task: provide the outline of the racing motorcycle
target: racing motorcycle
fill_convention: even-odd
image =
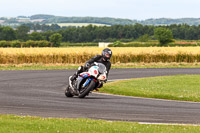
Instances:
[[[70,97],[77,96],[80,98],[84,98],[85,96],[89,95],[89,93],[98,88],[100,84],[101,84],[107,80],[107,76],[106,75],[107,73],[105,65],[101,63],[96,63],[96,62],[85,72],[80,73],[77,78],[73,81],[72,82],[70,81],[71,75],[69,78],[69,84],[66,88],[65,93],[66,97]]]

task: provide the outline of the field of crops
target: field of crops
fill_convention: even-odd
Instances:
[[[110,26],[105,24],[89,23],[56,23],[60,26],[63,27],[64,26],[68,27],[69,26],[81,27],[90,25],[91,24],[95,26]],[[49,25],[51,25],[50,23]]]
[[[89,59],[97,54],[101,54],[101,52],[103,48],[87,47],[81,48],[82,47],[77,47],[75,48],[0,48],[0,64],[12,64],[35,63],[39,63],[48,64],[53,63],[74,64],[78,64],[83,63]],[[182,62],[191,63],[200,62],[200,47],[148,47],[140,48],[142,47],[138,48],[111,48],[113,52],[113,56],[111,62],[114,63],[142,63],[140,62],[149,63],[161,62],[168,63],[175,62],[179,63]]]

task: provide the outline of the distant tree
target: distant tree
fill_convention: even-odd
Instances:
[[[50,41],[53,45],[51,46],[55,47],[59,47],[62,39],[62,35],[58,33],[56,33],[54,34],[49,37]]]
[[[119,41],[117,41],[113,43],[113,47],[117,47],[121,45],[122,43]]]
[[[138,40],[138,41],[142,42],[146,42],[149,41],[150,37],[148,34],[146,34],[144,35],[139,37]]]
[[[3,23],[8,23],[9,24],[14,23],[18,23],[17,19],[15,18],[11,18],[4,21],[6,22]]]
[[[168,40],[166,36],[163,40],[160,37],[164,36],[164,32],[159,34],[163,36],[156,36],[154,33],[155,29],[160,28],[164,28],[164,30],[163,31],[168,31],[165,33],[173,33],[172,37],[176,39],[187,40],[196,40],[200,39],[200,25],[198,26],[194,26],[196,25],[191,26],[186,24],[176,24],[165,26],[164,26],[142,25],[137,23],[133,25],[123,25],[101,26],[95,26],[91,25],[80,27],[68,27],[64,29],[62,29],[59,25],[55,24],[50,25],[42,24],[33,24],[29,23],[25,25],[27,26],[33,30],[40,30],[44,31],[40,34],[45,37],[45,40],[50,41],[49,37],[55,33],[57,33],[61,34],[63,38],[62,41],[65,42],[71,42],[75,43],[86,42],[96,42],[103,41],[114,42],[118,40],[122,42],[128,42],[134,40],[132,39],[144,42],[148,40],[148,36],[146,35],[149,35],[150,39],[154,36],[153,40],[156,37],[161,39],[160,41],[162,46],[163,45],[173,40]],[[23,29],[24,25],[19,28],[18,26],[17,32],[17,39],[24,40],[28,40],[27,34],[26,32],[24,33],[22,29]],[[0,39],[2,36],[1,32],[2,34],[3,27],[0,27]],[[71,21],[73,20],[68,20]],[[167,39],[168,41],[165,40]]]
[[[56,31],[60,29],[62,28],[57,24],[53,24],[50,26],[50,30],[55,31]]]
[[[165,46],[167,44],[171,42],[173,42],[173,36],[171,30],[161,27],[157,28],[154,30],[154,35],[159,41],[161,46]]]
[[[29,39],[32,40],[36,41],[45,40],[45,37],[41,35],[43,34],[37,32],[34,32],[29,35]]]
[[[49,27],[51,26],[43,24],[41,26],[41,30],[44,31],[50,31],[50,28]]]
[[[2,27],[0,31],[0,40],[4,40],[9,41],[16,40],[16,33],[12,28],[7,26],[8,27]]]
[[[56,32],[50,31],[46,31],[48,32],[44,32],[40,33],[43,34],[41,35],[45,37],[45,40],[50,41],[50,36],[54,34]]]
[[[40,14],[36,15],[33,15],[29,18],[32,19],[48,19],[56,17],[53,15]]]
[[[17,28],[17,39],[24,41],[26,41],[30,38],[28,38],[28,33],[30,30],[30,28],[28,26],[22,25],[18,27]]]

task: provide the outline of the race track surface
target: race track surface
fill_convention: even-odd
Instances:
[[[94,93],[84,99],[74,98],[66,98],[64,94],[64,88],[68,82],[68,76],[72,75],[77,70],[21,70],[19,71],[0,71],[0,114],[6,114],[25,115],[47,117],[70,118],[90,118],[94,119],[117,120],[130,121],[164,123],[181,123],[200,124],[200,103],[188,102],[184,102],[163,100],[129,97],[109,95],[95,94]],[[112,69],[110,72],[109,80],[123,79],[147,77],[170,75],[197,74],[200,74],[200,68],[188,69],[180,68],[182,69]]]

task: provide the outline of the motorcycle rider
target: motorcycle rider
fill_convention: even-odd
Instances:
[[[95,62],[104,64],[106,67],[107,72],[107,76],[108,78],[109,71],[111,67],[111,64],[110,59],[112,55],[112,53],[111,49],[107,48],[106,48],[102,51],[102,55],[97,55],[92,58],[86,62],[84,66],[81,66],[79,67],[77,72],[70,78],[71,82],[72,82],[77,78],[79,74],[87,70],[88,70],[89,67]],[[103,83],[100,83],[98,87],[99,88],[101,88],[103,85]]]

